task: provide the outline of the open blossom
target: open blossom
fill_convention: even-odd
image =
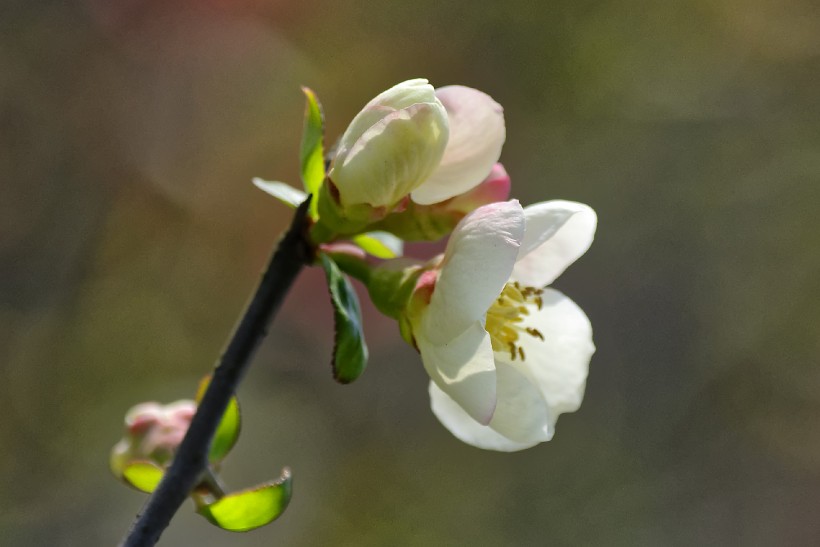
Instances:
[[[455,229],[438,266],[420,277],[406,314],[430,381],[431,406],[437,418],[458,438],[477,447],[504,451],[520,450],[551,439],[558,414],[577,410],[583,397],[589,361],[594,350],[590,323],[581,309],[559,291],[546,287],[590,247],[597,222],[595,212],[586,205],[565,201],[549,201],[522,208],[516,200],[482,206],[464,218]]]
[[[424,79],[414,79],[396,85],[371,100],[354,119],[340,140],[338,150],[328,175],[338,191],[342,208],[364,204],[374,207],[392,208],[409,195],[414,202],[425,205],[440,202],[470,190],[485,179],[498,159],[505,139],[503,109],[489,96],[477,90],[462,86],[447,86],[436,90]]]

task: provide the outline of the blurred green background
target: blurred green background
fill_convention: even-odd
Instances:
[[[461,444],[436,422],[428,407],[427,379],[417,354],[400,340],[395,326],[364,303],[371,359],[366,375],[349,387],[332,382],[329,365],[333,332],[321,272],[307,271],[297,283],[240,392],[245,417],[243,437],[226,463],[225,478],[236,489],[274,477],[285,464],[295,472],[294,501],[279,522],[238,536],[214,528],[185,505],[163,537],[164,546],[597,545],[808,545],[820,542],[820,12],[812,0],[406,2],[235,0],[5,1],[0,20],[0,470],[0,545],[113,546],[146,498],[116,482],[107,472],[108,451],[121,435],[122,415],[137,401],[188,398],[219,352],[290,212],[250,184],[251,176],[297,182],[303,84],[314,88],[325,105],[329,138],[334,140],[365,101],[396,82],[421,75],[437,85],[459,83],[485,90],[505,107],[509,137],[502,157],[522,203],[561,198],[587,202],[599,212],[599,234],[591,250],[555,284],[580,304],[592,320],[597,348],[581,411],[561,418],[554,441],[517,454],[490,453]]]

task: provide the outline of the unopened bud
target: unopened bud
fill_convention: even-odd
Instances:
[[[135,461],[149,461],[162,467],[169,463],[186,434],[197,407],[195,402],[190,400],[181,400],[167,405],[151,402],[138,404],[129,410],[125,418],[125,435],[112,450],[111,459],[111,468],[118,477],[128,464]]]

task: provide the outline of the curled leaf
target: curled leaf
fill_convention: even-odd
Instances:
[[[234,395],[231,399],[214,436],[209,453],[209,461],[213,464],[217,463],[224,459],[233,447],[238,439],[241,429],[241,414],[239,404],[237,399]],[[198,387],[196,398],[198,404],[204,395],[210,380],[210,375],[202,379]]]
[[[335,340],[333,362],[333,370],[334,378],[341,383],[349,383],[358,378],[366,366],[368,355],[368,350],[364,338],[360,307],[358,298],[348,279],[340,270],[336,263],[327,254],[320,254],[320,260],[325,272],[334,311],[335,327]]]
[[[352,241],[366,252],[375,257],[383,259],[391,259],[401,256],[403,252],[403,240],[394,235],[387,232],[375,231],[355,236]]]
[[[122,476],[126,483],[140,491],[151,494],[159,484],[164,474],[164,469],[149,461],[133,461],[126,465],[123,471]]]
[[[300,149],[301,176],[307,194],[318,195],[318,191],[325,177],[325,169],[323,145],[324,127],[324,120],[321,106],[315,93],[307,87],[302,87],[306,100],[305,115],[302,139]],[[316,201],[311,204],[311,217],[315,219],[319,216]]]
[[[273,521],[283,513],[291,499],[292,484],[290,470],[286,467],[279,479],[248,489],[228,494],[212,504],[200,506],[197,511],[212,523],[221,528],[229,531],[240,532],[248,531],[265,525]]]

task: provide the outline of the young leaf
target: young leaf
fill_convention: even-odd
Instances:
[[[226,495],[214,503],[199,507],[197,511],[214,524],[225,530],[237,532],[248,531],[266,525],[282,514],[290,501],[292,488],[290,470],[285,468],[280,479],[248,489]]]
[[[295,208],[306,199],[307,194],[283,182],[275,181],[268,181],[258,178],[253,178],[252,181],[256,187],[269,194],[290,207]]]
[[[305,116],[300,151],[301,177],[307,193],[317,196],[325,177],[325,170],[323,146],[324,124],[322,109],[317,97],[313,91],[306,87],[302,87],[306,100]],[[310,206],[311,218],[318,218],[317,200],[314,199]]]
[[[148,461],[135,461],[128,464],[123,471],[123,477],[128,484],[141,491],[149,494],[153,492],[159,484],[164,474],[164,470],[160,467],[153,463]]]
[[[358,298],[348,279],[339,269],[335,262],[325,254],[321,254],[320,258],[326,275],[335,319],[335,343],[333,359],[333,370],[334,378],[341,383],[349,383],[355,380],[363,371],[367,363],[368,351],[364,338],[362,326],[361,313]]]
[[[229,452],[235,444],[239,436],[241,428],[241,416],[239,404],[236,397],[232,397],[221,420],[211,445],[209,453],[209,460],[212,464],[220,462]],[[210,380],[210,375],[201,380],[197,389],[196,400],[198,404],[205,393]]]
[[[366,252],[375,257],[383,259],[391,259],[402,255],[403,251],[403,240],[394,235],[387,232],[375,231],[353,237],[353,242]]]

